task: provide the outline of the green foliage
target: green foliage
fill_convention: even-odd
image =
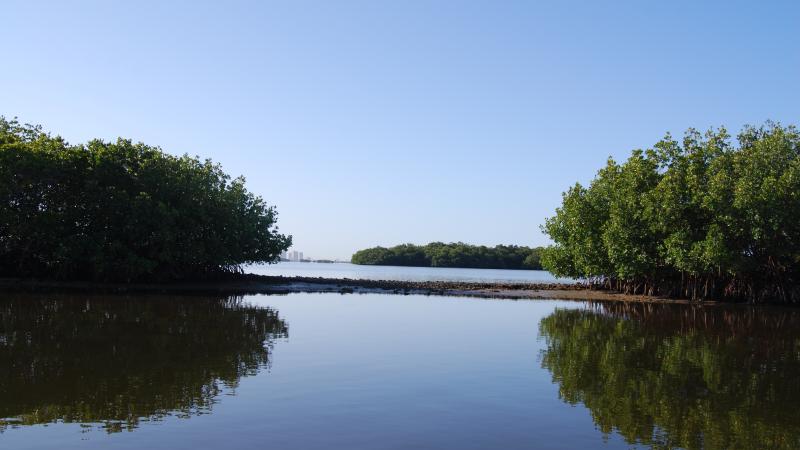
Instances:
[[[495,269],[526,269],[537,270],[541,269],[540,258],[540,248],[533,248],[511,245],[498,245],[494,247],[477,246],[461,243],[448,243],[435,242],[422,246],[411,244],[404,244],[389,248],[377,247],[357,251],[351,258],[352,264],[433,267],[488,268]]]
[[[42,132],[40,128],[20,124],[0,117],[0,276],[117,281],[178,279],[235,270],[242,264],[273,261],[291,244],[291,237],[278,234],[276,224],[277,212],[260,198],[245,190],[243,178],[232,179],[216,164],[187,156],[175,157],[156,148],[122,139],[112,143],[94,140],[85,145],[69,145],[62,139]]]
[[[540,333],[545,337],[546,347],[542,355],[542,366],[550,371],[559,388],[559,395],[567,404],[585,404],[598,428],[605,433],[618,432],[629,444],[657,449],[800,449],[800,411],[796,406],[800,398],[800,384],[796,381],[800,370],[800,315],[793,311],[620,303],[605,303],[592,310],[558,310],[540,322]]]
[[[240,298],[161,296],[27,295],[4,295],[0,302],[0,399],[0,433],[8,427],[60,422],[99,424],[109,433],[134,428],[142,421],[156,421],[166,416],[188,417],[209,412],[226,388],[235,388],[242,377],[254,374],[269,364],[270,351],[275,339],[288,337],[288,327],[275,310],[247,305]]]
[[[556,243],[542,252],[542,265],[556,275],[586,279],[631,293],[658,294],[672,296],[757,301],[799,302],[800,298],[798,283],[800,272],[800,135],[795,128],[769,123],[760,128],[746,127],[738,137],[738,147],[734,147],[725,128],[704,134],[689,129],[681,144],[668,136],[646,151],[636,150],[623,165],[610,160],[587,188],[577,185],[564,194],[563,204],[542,228]]]

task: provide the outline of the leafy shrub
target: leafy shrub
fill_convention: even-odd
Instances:
[[[43,132],[39,128],[0,118],[0,276],[108,281],[161,280],[182,279],[238,270],[241,264],[272,261],[291,244],[291,237],[277,233],[275,209],[245,189],[243,178],[231,179],[218,164],[185,155],[178,157],[164,153],[158,148],[122,139],[113,143],[95,140],[83,145],[70,145],[61,138]]]

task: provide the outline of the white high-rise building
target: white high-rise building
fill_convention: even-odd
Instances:
[[[303,252],[299,252],[299,256],[298,261],[300,261],[304,259],[303,256]]]

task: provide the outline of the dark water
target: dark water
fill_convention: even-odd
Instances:
[[[37,295],[2,294],[0,302],[0,449],[136,448],[380,449],[385,448],[688,448],[729,449],[800,448],[800,317],[794,310],[642,305],[595,305],[573,302],[489,300],[414,296],[311,294],[245,297]]]

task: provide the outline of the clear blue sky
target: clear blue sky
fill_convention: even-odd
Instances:
[[[280,230],[295,235],[295,248],[313,257],[348,258],[354,249],[381,244],[458,240],[479,244],[547,244],[538,227],[560,202],[561,193],[576,181],[588,182],[609,155],[623,159],[631,149],[650,146],[668,131],[679,135],[688,127],[727,126],[731,131],[769,119],[797,124],[800,105],[800,2],[649,2],[419,1],[149,2],[4,1],[0,36],[6,48],[0,73],[0,114],[41,125],[73,142],[121,136],[161,146],[165,151],[212,157],[233,175],[245,174],[249,189],[278,207]]]

